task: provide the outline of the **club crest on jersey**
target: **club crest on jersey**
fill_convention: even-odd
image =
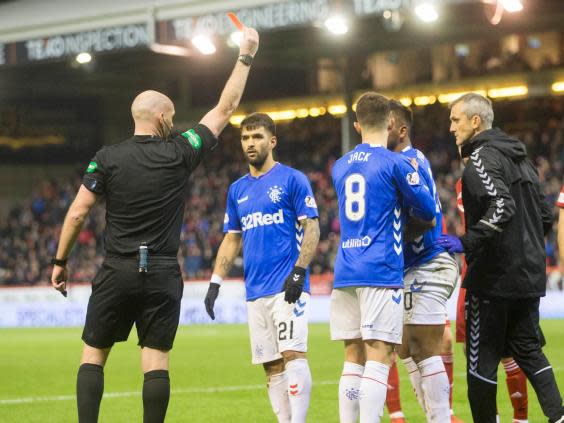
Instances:
[[[273,203],[277,204],[276,203],[280,202],[282,197],[283,191],[279,186],[275,185],[275,186],[269,188],[268,193],[269,197]]]
[[[314,197],[310,196],[306,196],[305,201],[306,206],[310,208],[317,208],[317,205]]]
[[[413,173],[408,173],[406,178],[408,183],[411,185],[418,185],[420,182],[420,180],[418,172],[411,172]]]

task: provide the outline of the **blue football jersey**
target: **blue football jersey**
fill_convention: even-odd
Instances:
[[[272,169],[259,177],[254,177],[248,174],[233,183],[229,188],[224,225],[224,232],[242,232],[244,268],[244,274],[247,301],[279,293],[283,290],[283,283],[294,267],[299,255],[303,232],[299,220],[318,217],[317,207],[309,181],[303,173],[277,162]],[[309,270],[305,277],[304,291],[309,292]]]
[[[405,215],[402,205],[408,206],[415,216],[427,221],[433,220],[435,213],[435,202],[427,186],[420,181],[419,175],[406,157],[389,151],[383,147],[363,143],[339,159],[333,167],[332,176],[338,199],[341,234],[340,244],[334,268],[334,287],[363,286],[372,286],[392,288],[403,288],[403,230]]]
[[[431,192],[434,198],[435,204],[435,212],[436,226],[411,242],[407,242],[404,246],[404,253],[405,269],[415,266],[419,266],[428,262],[437,255],[445,251],[443,248],[435,244],[436,241],[442,232],[442,210],[440,201],[429,162],[422,152],[410,146],[400,152],[408,158],[415,158],[419,165],[419,173],[423,181]]]

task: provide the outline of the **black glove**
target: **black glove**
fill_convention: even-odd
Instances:
[[[285,296],[284,297],[285,301],[291,304],[296,302],[300,298],[305,280],[306,269],[298,266],[295,266],[293,270],[286,279],[284,285]]]
[[[211,281],[204,301],[206,310],[211,319],[215,321],[214,306],[215,302],[218,296],[219,292],[220,285]]]

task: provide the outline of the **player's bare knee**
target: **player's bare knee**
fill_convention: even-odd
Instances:
[[[366,359],[365,348],[362,339],[356,339],[352,340],[344,340],[345,352],[345,361],[357,364],[364,366]]]
[[[306,359],[307,357],[306,353],[305,352],[293,351],[289,350],[291,351],[285,351],[281,352],[282,355],[285,363],[286,363],[293,360],[300,359]]]
[[[409,348],[406,340],[404,340],[404,342],[400,345],[395,348],[395,351],[397,355],[401,360],[406,359],[411,356],[410,355]]]
[[[452,334],[450,330],[450,327],[445,327],[445,328],[441,344],[441,354],[444,355],[452,354],[453,350]]]
[[[284,359],[280,359],[262,364],[266,375],[268,377],[284,372],[285,368],[284,363]]]
[[[395,345],[388,342],[377,340],[366,340],[364,342],[366,358],[367,361],[375,361],[391,366],[393,363]]]
[[[410,338],[409,349],[410,355],[415,362],[418,363],[436,354],[437,346],[434,347],[419,337],[414,336]]]

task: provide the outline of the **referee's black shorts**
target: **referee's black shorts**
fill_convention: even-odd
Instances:
[[[177,257],[158,257],[150,256],[148,273],[139,273],[137,258],[121,258],[107,257],[93,281],[82,338],[87,345],[101,349],[111,347],[115,342],[126,341],[135,322],[140,346],[168,351],[172,348],[179,322],[181,297],[183,292],[183,283]]]

